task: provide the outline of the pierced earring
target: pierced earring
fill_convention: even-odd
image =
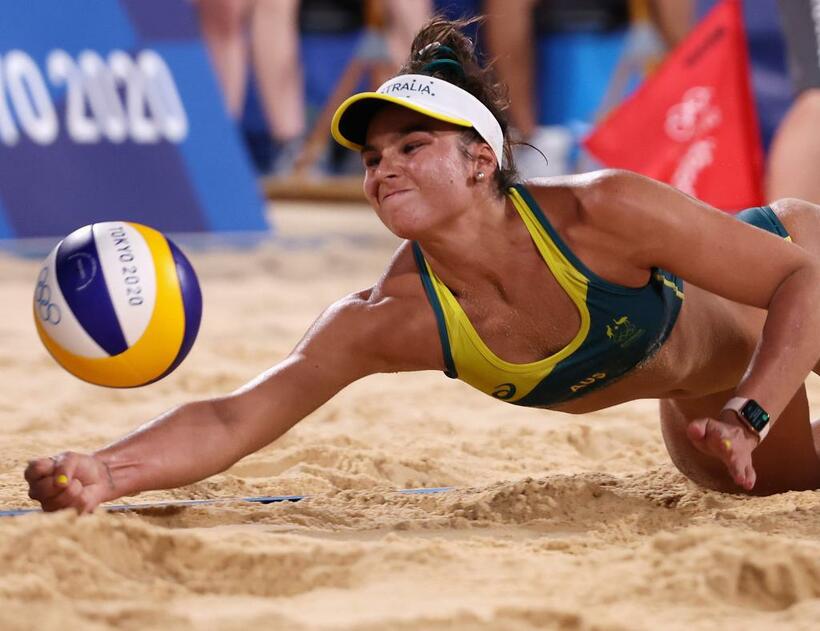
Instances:
[[[484,179],[485,175],[483,171],[478,171],[475,175],[475,179],[478,181],[482,181]]]

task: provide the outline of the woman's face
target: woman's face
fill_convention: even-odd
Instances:
[[[474,176],[474,167],[465,154],[460,136],[464,128],[440,121],[403,107],[386,105],[374,116],[368,128],[365,145],[361,154],[365,169],[364,188],[365,195],[384,224],[399,237],[413,239],[419,238],[438,226],[444,225],[461,211],[469,201],[469,184]]]

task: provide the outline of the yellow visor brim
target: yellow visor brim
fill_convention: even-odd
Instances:
[[[338,143],[347,148],[357,151],[361,151],[364,145],[368,126],[374,114],[387,103],[394,104],[420,113],[435,119],[463,127],[473,127],[472,123],[468,120],[435,110],[405,98],[397,97],[377,92],[363,92],[352,96],[347,99],[337,108],[331,123],[331,134]]]

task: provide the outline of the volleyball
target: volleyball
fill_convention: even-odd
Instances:
[[[161,232],[138,223],[116,221],[96,223],[77,229],[55,246],[43,263],[37,279],[33,302],[33,316],[39,336],[48,351],[63,368],[80,379],[97,385],[120,388],[141,386],[161,379],[177,368],[189,352],[198,333],[202,309],[201,291],[193,268],[181,250]]]

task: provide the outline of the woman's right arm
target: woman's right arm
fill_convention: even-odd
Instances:
[[[291,354],[286,359],[230,395],[186,404],[167,412],[114,443],[92,454],[65,452],[55,456],[31,461],[24,474],[30,486],[29,495],[48,511],[71,507],[83,512],[91,512],[99,503],[147,490],[172,488],[192,483],[225,470],[243,457],[272,442],[350,383],[370,373],[431,368],[428,350],[407,350],[435,348],[426,343],[416,344],[412,338],[427,329],[425,325],[405,327],[415,319],[409,318],[407,300],[379,299],[369,290],[340,300],[320,316]],[[411,298],[409,313],[417,311]]]

